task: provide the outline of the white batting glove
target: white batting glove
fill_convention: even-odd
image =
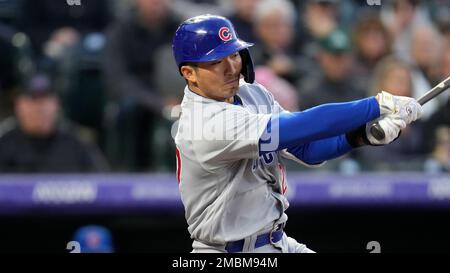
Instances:
[[[370,122],[366,124],[366,132],[367,140],[373,145],[383,145],[388,144],[397,139],[402,129],[404,129],[407,125],[406,121],[401,118],[399,114],[388,114],[381,117],[376,120],[385,133],[385,138],[380,141],[375,138],[370,132],[370,128],[373,123],[374,122]]]
[[[403,96],[395,96],[387,92],[383,91],[381,93],[377,94],[378,102],[380,106],[380,111],[381,117],[391,114],[398,114],[401,119],[408,124],[420,118],[423,112],[422,107],[415,99],[409,97]]]

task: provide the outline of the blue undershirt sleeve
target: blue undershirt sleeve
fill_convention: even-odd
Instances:
[[[345,138],[345,134],[380,116],[379,104],[374,96],[369,98],[343,103],[337,103],[325,104],[300,112],[284,112],[277,114],[273,114],[267,126],[266,132],[262,135],[259,142],[260,146],[260,154],[287,149],[290,149],[294,155],[300,154],[303,159],[308,162],[318,162],[337,157],[351,150],[351,147]]]
[[[287,151],[305,163],[310,165],[314,165],[319,164],[327,160],[333,159],[341,156],[347,153],[352,150],[352,146],[348,142],[345,135],[341,135],[334,137],[311,142],[306,144],[300,145],[295,146],[287,149]]]

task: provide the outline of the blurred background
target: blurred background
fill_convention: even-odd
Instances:
[[[175,149],[171,131],[177,116],[173,114],[181,101],[185,82],[179,75],[171,51],[171,39],[179,23],[192,16],[209,13],[227,16],[234,24],[241,39],[256,43],[251,51],[256,67],[256,79],[270,90],[284,108],[293,111],[303,110],[323,103],[348,101],[374,95],[382,89],[397,95],[418,97],[450,74],[450,0],[387,0],[375,1],[353,0],[13,0],[0,0],[0,222],[0,252],[122,252],[190,252],[191,244],[177,187]],[[387,147],[368,147],[357,150],[318,169],[308,169],[294,163],[288,163],[291,205],[287,233],[318,252],[368,252],[365,245],[370,241],[379,241],[382,252],[422,252],[447,251],[450,244],[450,96],[447,92],[426,105],[424,117],[403,131],[400,139]]]

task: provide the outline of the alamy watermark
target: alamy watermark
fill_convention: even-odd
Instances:
[[[366,0],[366,3],[371,6],[375,6],[373,5],[380,6],[381,4],[381,0]]]
[[[366,248],[366,249],[370,251],[369,253],[381,253],[381,244],[377,241],[371,241],[367,243]]]
[[[189,141],[194,141],[198,143],[202,141],[218,141],[215,143],[223,143],[237,141],[249,142],[261,140],[260,150],[269,152],[277,150],[279,143],[279,132],[278,119],[271,119],[272,110],[270,106],[264,105],[256,105],[246,108],[231,106],[228,104],[204,104],[199,100],[194,99],[191,107],[184,107],[180,115],[180,109],[175,107],[172,112],[171,117],[175,119],[179,118],[172,126],[171,134],[174,139]]]
[[[81,6],[81,0],[66,0],[66,3],[70,6]]]
[[[68,253],[81,253],[81,246],[79,242],[77,241],[71,241],[69,242],[68,242],[66,246],[66,250],[67,250],[71,251]]]

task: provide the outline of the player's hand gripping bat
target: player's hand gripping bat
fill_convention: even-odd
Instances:
[[[429,101],[449,88],[450,88],[450,76],[443,81],[434,87],[418,99],[418,104],[423,105]],[[372,124],[370,128],[370,132],[376,139],[382,141],[385,137],[385,133],[378,123],[379,122],[376,122]]]

